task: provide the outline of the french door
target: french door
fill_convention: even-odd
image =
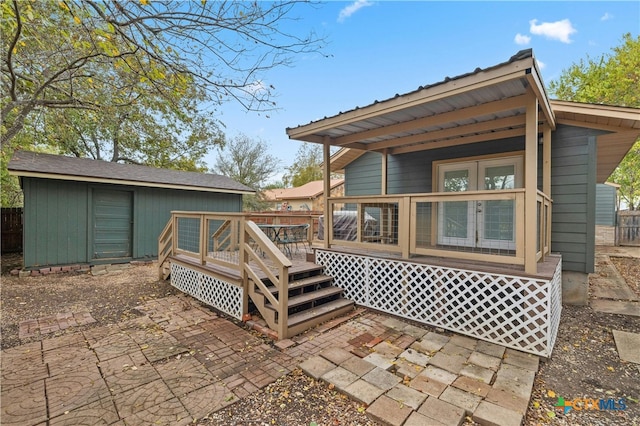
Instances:
[[[486,200],[484,201],[459,201],[443,202],[439,203],[438,226],[438,243],[444,245],[494,249],[515,250],[515,207],[514,200]],[[443,164],[438,167],[439,192],[458,192],[484,190],[506,190],[522,187],[522,175],[523,161],[521,156]]]

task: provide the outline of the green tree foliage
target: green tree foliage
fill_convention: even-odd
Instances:
[[[572,101],[633,107],[640,108],[640,36],[634,38],[629,34],[624,34],[621,45],[613,48],[611,53],[595,59],[588,58],[577,63],[565,70],[557,81],[552,81],[549,86],[551,94],[559,99]],[[620,184],[620,194],[631,210],[640,208],[640,140],[638,140],[627,154],[613,173],[610,178],[613,182]]]
[[[620,196],[630,210],[640,210],[640,139],[634,145],[611,175],[611,180],[620,185]]]
[[[323,175],[321,166],[323,161],[323,149],[322,145],[304,142],[299,148],[293,164],[287,168],[287,173],[283,176],[284,186],[298,187],[309,182],[322,179]]]
[[[263,197],[263,192],[267,185],[266,182],[278,171],[279,160],[271,155],[266,153],[269,146],[262,140],[254,140],[243,134],[241,134],[226,142],[224,149],[219,149],[218,156],[212,171],[226,176],[256,190],[257,196],[243,196],[244,211],[252,211],[263,210],[268,204]]]
[[[283,31],[279,25],[289,20],[296,1],[268,2],[251,2],[144,0],[123,2],[110,0],[13,0],[0,3],[2,14],[2,86],[2,144],[6,143],[19,132],[30,114],[44,108],[98,109],[105,106],[94,94],[95,84],[108,85],[114,94],[131,88],[134,94],[153,92],[161,97],[166,96],[168,102],[190,82],[196,86],[210,104],[215,106],[229,99],[238,100],[247,110],[273,109],[272,88],[262,82],[261,75],[271,68],[289,64],[295,54],[317,51],[320,40],[313,35],[300,36]],[[110,79],[102,82],[98,69],[118,69],[132,76],[123,82]]]
[[[112,0],[7,0],[0,3],[2,97],[0,101],[3,188],[17,187],[5,182],[7,160],[15,149],[45,150],[56,153],[188,170],[205,170],[203,158],[209,148],[221,144],[224,140],[213,114],[227,100],[240,102],[248,111],[267,111],[276,107],[272,99],[274,88],[262,82],[264,71],[290,63],[296,54],[318,51],[321,41],[313,35],[302,36],[284,31],[281,27],[298,31],[289,21],[297,1],[253,2],[142,0],[124,2]]]

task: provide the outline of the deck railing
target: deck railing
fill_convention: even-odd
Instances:
[[[205,266],[209,264],[216,265],[217,269],[240,277],[239,284],[243,293],[242,314],[248,313],[247,297],[256,297],[257,292],[265,297],[272,306],[266,311],[263,304],[255,303],[270,327],[278,332],[280,336],[286,336],[288,300],[288,271],[292,263],[260,229],[253,221],[247,219],[248,215],[240,213],[180,212],[173,212],[159,239],[159,276],[166,279],[165,262],[171,257],[175,259],[186,258],[190,263]],[[182,290],[201,300],[200,288]],[[218,308],[215,294],[209,294],[206,302]],[[267,279],[278,289],[272,293],[263,282],[263,278]]]
[[[477,191],[378,196],[338,197],[328,199],[331,214],[326,220],[329,231],[328,246],[336,245],[361,249],[395,252],[408,259],[413,255],[422,255],[507,264],[525,265],[525,250],[535,249],[537,262],[550,252],[551,200],[547,194],[537,191],[537,241],[525,241],[525,220],[532,220],[525,213],[525,189],[495,191]],[[323,215],[320,220],[319,238],[323,239],[325,220]]]

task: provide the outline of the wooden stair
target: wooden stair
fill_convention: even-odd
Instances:
[[[351,311],[354,307],[354,302],[343,297],[343,289],[332,285],[334,278],[323,274],[323,266],[309,263],[303,266],[294,267],[289,270],[288,300],[287,338],[293,336],[331,319]],[[254,293],[250,292],[251,298],[270,328],[277,329],[280,319],[277,311],[258,288]],[[272,295],[278,296],[278,289],[266,277],[261,280]]]

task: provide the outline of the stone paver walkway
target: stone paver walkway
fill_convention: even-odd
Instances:
[[[295,365],[289,356],[266,344],[260,339],[187,297],[175,296],[153,301],[142,307],[148,315],[129,321],[47,339],[1,351],[1,420],[3,425],[40,425],[115,424],[120,426],[151,424],[176,425],[187,424],[252,393],[290,372]]]
[[[538,361],[536,357],[470,338],[416,326],[383,314],[360,309],[350,316],[334,320],[302,335],[271,345],[235,323],[219,316],[189,297],[173,296],[149,302],[140,308],[145,315],[134,320],[46,339],[2,351],[1,416],[3,425],[150,424],[188,424],[254,393],[299,366],[306,372],[363,404],[371,418],[380,424],[404,425],[460,424],[467,415],[480,423],[506,426],[520,424],[529,401]]]
[[[432,331],[380,314],[369,312],[335,329],[286,351],[290,354],[318,353],[300,364],[305,373],[333,385],[335,389],[368,406],[366,413],[375,421],[387,425],[461,425],[468,416],[480,424],[503,425],[521,425],[526,412],[539,362],[538,357],[460,335]],[[348,341],[340,338],[345,331],[352,337]]]
[[[52,333],[72,327],[89,324],[96,321],[89,312],[66,312],[36,319],[32,319],[24,321],[19,324],[19,338],[22,339],[35,336],[38,334],[47,334]]]

